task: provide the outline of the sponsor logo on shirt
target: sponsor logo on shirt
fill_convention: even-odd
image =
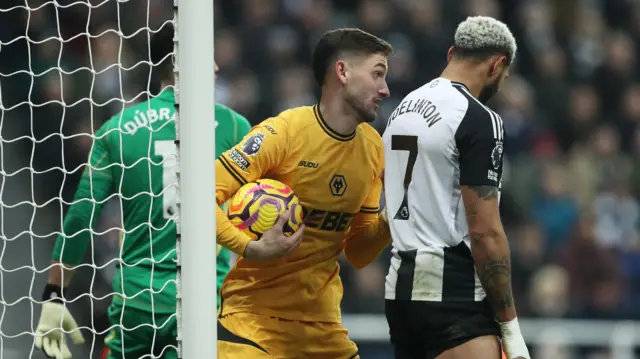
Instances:
[[[319,166],[320,165],[316,162],[310,161],[303,161],[305,160],[301,161],[298,164],[299,167],[303,167],[317,169]]]
[[[303,206],[303,215],[305,226],[308,228],[318,229],[323,231],[346,232],[350,227],[355,215],[354,213],[339,212],[316,209]]]
[[[245,171],[249,168],[250,164],[248,160],[236,149],[235,148],[230,151],[228,155],[231,160],[240,168],[244,171]]]
[[[487,177],[489,180],[497,182],[498,180],[498,173],[496,171],[490,170],[488,171],[488,175]]]
[[[263,125],[263,127],[273,135],[276,135],[277,133],[271,126],[267,125]]]
[[[242,152],[249,156],[253,156],[258,153],[262,145],[265,135],[264,133],[258,132],[252,136],[247,139],[244,143],[242,147]]]

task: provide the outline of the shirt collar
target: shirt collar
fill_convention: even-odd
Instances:
[[[166,87],[166,88],[162,90],[162,91],[156,98],[164,101],[171,102],[175,102],[175,92],[173,87]]]

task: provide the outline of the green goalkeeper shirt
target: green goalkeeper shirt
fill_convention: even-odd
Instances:
[[[122,207],[122,233],[120,237],[120,254],[113,286],[115,294],[113,303],[123,303],[134,308],[161,313],[173,313],[176,308],[176,229],[174,219],[176,212],[176,183],[175,108],[174,91],[168,88],[157,97],[124,110],[107,121],[96,133],[88,164],[77,189],[73,202],[64,219],[62,235],[57,237],[52,259],[73,267],[79,265],[90,242],[95,236],[90,229],[94,226],[106,201],[112,198],[120,198]],[[250,129],[249,121],[223,105],[215,105],[216,123],[216,157],[239,142]],[[218,248],[217,291],[229,269],[229,251]]]

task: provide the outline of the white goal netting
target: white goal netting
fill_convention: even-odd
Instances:
[[[172,0],[2,0],[0,6],[0,167],[2,175],[0,186],[0,234],[2,241],[0,253],[0,359],[45,358],[44,354],[34,347],[34,337],[40,316],[43,290],[48,280],[56,238],[63,233],[63,218],[71,206],[97,131],[109,118],[156,95],[153,88],[160,86],[153,74],[149,39],[174,17]],[[115,182],[105,200],[90,199],[88,218],[97,220],[95,226],[83,230],[90,235],[90,241],[65,293],[64,303],[80,326],[85,343],[77,346],[67,340],[74,358],[102,358],[105,354],[105,339],[115,340],[129,358],[176,357],[177,343],[157,338],[175,336],[175,316],[167,307],[150,300],[151,315],[142,310],[116,314],[108,308],[117,295],[111,285],[119,267],[131,267],[141,264],[154,270],[156,263],[168,259],[151,256],[145,263],[123,263],[121,239],[130,230],[123,230],[122,202],[131,198],[123,194],[124,179]],[[164,277],[149,273],[149,283],[138,291],[120,296],[121,300],[143,302],[172,283],[158,284]],[[158,153],[158,146],[149,146],[148,156],[140,158],[134,163],[170,167],[174,153]],[[163,190],[143,192],[151,203],[163,200],[176,180],[174,176],[167,179],[165,174]],[[171,225],[156,226],[149,210],[148,219],[136,225],[134,230],[145,230],[151,238]],[[137,125],[150,128],[154,113],[143,113]],[[67,239],[61,250],[74,250],[70,233],[66,233]],[[123,169],[131,165],[121,153],[122,161],[112,165]],[[104,204],[98,216],[96,209]],[[124,357],[112,353],[113,358]]]

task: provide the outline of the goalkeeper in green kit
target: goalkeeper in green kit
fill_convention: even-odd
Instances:
[[[48,282],[44,290],[42,310],[36,332],[35,346],[50,357],[58,359],[72,358],[62,330],[67,333],[76,345],[84,342],[81,332],[63,300],[73,272],[67,269],[79,265],[92,238],[91,231],[106,200],[114,195],[121,195],[123,231],[120,240],[120,256],[113,284],[114,295],[108,311],[111,329],[106,340],[108,358],[136,358],[149,356],[165,358],[177,358],[176,345],[176,227],[173,219],[176,213],[175,123],[174,119],[175,107],[173,84],[172,52],[174,31],[172,24],[166,24],[153,38],[151,45],[151,60],[158,65],[153,71],[160,72],[162,92],[155,98],[127,109],[110,119],[97,131],[87,167],[78,186],[74,201],[64,219],[63,235],[57,238],[53,254],[53,264],[62,263],[65,267],[64,272],[59,264],[51,268]],[[223,105],[216,105],[216,157],[239,142],[250,129],[249,121]],[[217,267],[217,291],[229,269],[229,251],[218,246]]]

